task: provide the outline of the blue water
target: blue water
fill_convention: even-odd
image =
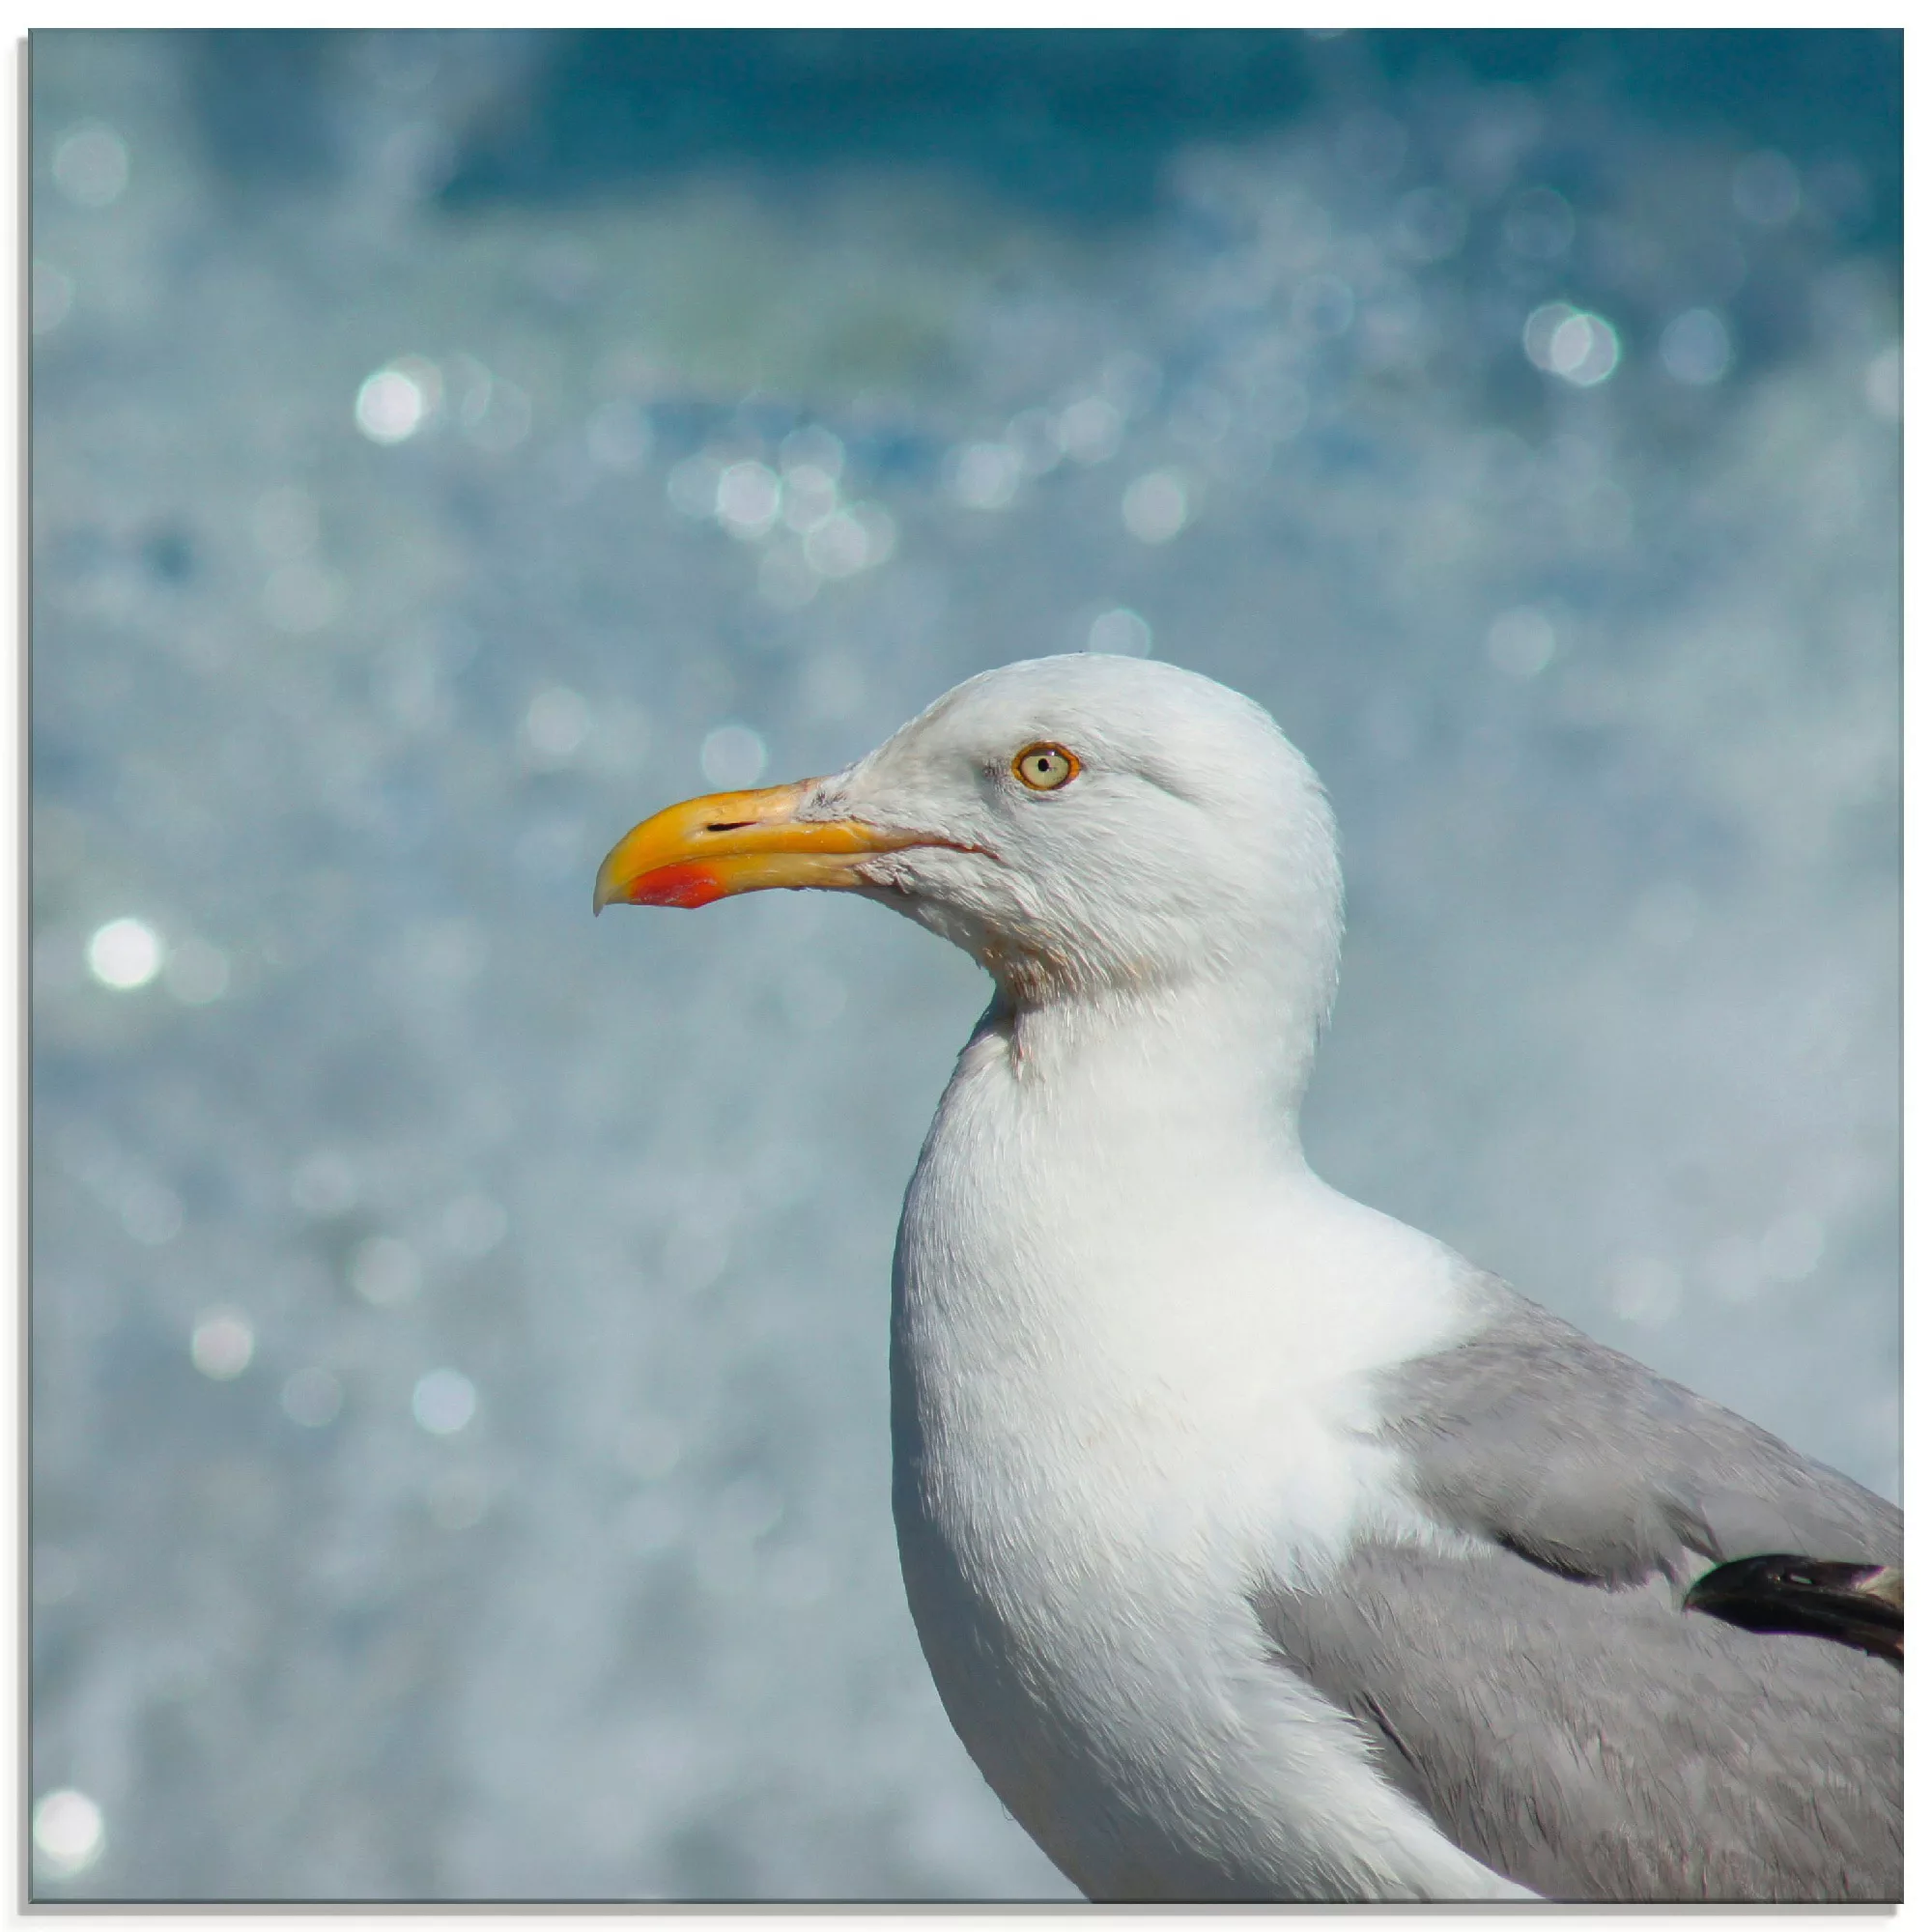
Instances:
[[[1898,1437],[1898,37],[1883,35],[678,36],[50,34],[33,38],[33,1769],[40,1896],[94,1898],[1060,1898],[1066,1889],[986,1791],[939,1712],[901,1602],[886,1503],[884,1293],[899,1187],[983,986],[968,962],[873,907],[800,895],[589,920],[596,859],[636,818],[690,790],[836,768],[971,670],[1051,649],[1152,649],[1268,703],[1330,783],[1350,884],[1345,984],[1307,1122],[1317,1166],[1630,1350],[1894,1494]]]

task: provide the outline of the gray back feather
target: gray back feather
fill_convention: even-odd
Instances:
[[[1882,1499],[1487,1280],[1477,1286],[1492,1321],[1464,1346],[1406,1366],[1387,1382],[1388,1436],[1406,1450],[1412,1489],[1438,1520],[1481,1540],[1473,1555],[1385,1543],[1364,1545],[1317,1590],[1268,1584],[1256,1593],[1256,1611],[1281,1661],[1356,1718],[1380,1767],[1464,1851],[1548,1898],[1572,1900],[1895,1900],[1902,1887],[1901,1675],[1887,1662],[1816,1637],[1756,1634],[1681,1609],[1682,1586],[1713,1562],[1774,1549],[1862,1563],[1899,1560],[1900,1515]]]
[[[1601,1344],[1490,1277],[1474,1284],[1491,1320],[1462,1347],[1406,1364],[1384,1388],[1389,1436],[1407,1451],[1418,1494],[1444,1522],[1489,1538],[1546,1568],[1617,1587],[1662,1572],[1687,1582],[1686,1571],[1746,1555],[1787,1550],[1821,1560],[1877,1563],[1902,1560],[1902,1520],[1897,1509],[1842,1475],[1799,1455],[1767,1432]]]

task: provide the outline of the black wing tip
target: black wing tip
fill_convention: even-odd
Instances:
[[[1684,1597],[1684,1607],[1756,1633],[1816,1635],[1903,1664],[1903,1571],[1886,1566],[1820,1561],[1795,1554],[1774,1553],[1740,1559],[1718,1566],[1695,1580]]]

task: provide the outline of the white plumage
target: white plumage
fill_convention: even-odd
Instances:
[[[1003,987],[949,1085],[908,1192],[895,1272],[893,1371],[897,1520],[909,1599],[948,1713],[1007,1806],[1091,1897],[1521,1895],[1461,1852],[1376,1775],[1350,1721],[1267,1662],[1245,1590],[1260,1576],[1323,1573],[1363,1522],[1429,1533],[1391,1481],[1391,1453],[1368,1441],[1362,1374],[1459,1339],[1451,1257],[1430,1239],[1332,1193],[1303,1162],[1294,1114],[1333,986],[1341,927],[1340,882],[1327,809],[1311,772],[1262,712],[1232,694],[1157,663],[1082,657],[1007,668],[954,692],[824,794],[842,812],[901,815],[922,795],[986,854],[912,848],[878,863],[903,909],[973,949]],[[1076,789],[1031,795],[1006,773],[1014,750],[1065,739],[1083,760]]]

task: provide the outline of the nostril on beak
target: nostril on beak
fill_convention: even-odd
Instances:
[[[754,822],[749,821],[719,822],[707,824],[704,829],[711,833],[724,833],[745,828]]]

